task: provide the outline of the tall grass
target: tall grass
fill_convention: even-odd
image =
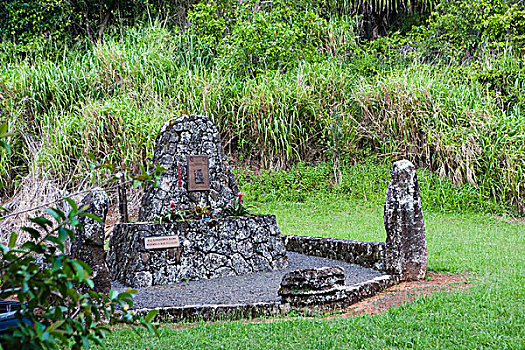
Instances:
[[[120,38],[112,39],[84,50],[65,50],[53,57],[33,55],[30,59],[10,58],[8,49],[0,50],[0,89],[1,117],[9,120],[11,129],[20,135],[14,142],[18,155],[10,159],[2,158],[0,165],[2,180],[8,191],[13,189],[14,180],[28,172],[28,166],[39,167],[55,177],[68,178],[85,172],[88,153],[131,167],[146,162],[151,155],[156,134],[163,121],[183,113],[197,113],[207,115],[217,124],[227,151],[260,160],[265,168],[285,168],[298,162],[335,157],[359,159],[375,154],[384,161],[406,157],[449,178],[456,184],[467,182],[504,201],[511,201],[518,207],[525,197],[524,116],[520,108],[504,114],[479,82],[468,85],[458,82],[453,69],[415,63],[409,68],[392,71],[384,70],[377,74],[363,74],[359,68],[362,56],[344,65],[334,59],[300,66],[286,72],[266,72],[253,79],[227,74],[214,64],[212,51],[190,36],[174,34],[163,28],[155,26],[150,28],[129,30]],[[334,142],[334,129],[344,134]]]

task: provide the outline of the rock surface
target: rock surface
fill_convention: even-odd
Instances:
[[[92,269],[92,276],[95,291],[107,294],[111,287],[111,280],[109,271],[105,260],[104,241],[105,236],[104,223],[108,211],[109,199],[105,191],[100,188],[95,188],[88,193],[82,201],[79,207],[88,206],[85,212],[93,214],[99,217],[103,222],[99,222],[89,217],[80,216],[79,221],[82,226],[75,230],[75,238],[71,247],[71,257],[79,259],[87,263]]]
[[[312,269],[297,269],[285,275],[282,280],[280,288],[278,292],[282,299],[282,304],[288,304],[292,307],[302,307],[315,305],[320,306],[332,304],[340,304],[342,308],[346,296],[344,288],[345,280],[343,268],[326,266]]]
[[[161,174],[159,187],[147,186],[139,214],[139,221],[153,221],[154,217],[163,215],[170,209],[169,202],[174,201],[178,209],[190,212],[197,206],[203,207],[208,206],[212,217],[222,217],[224,213],[224,208],[233,203],[239,190],[236,182],[228,164],[217,128],[207,117],[194,115],[184,115],[177,118],[170,120],[163,125],[156,140],[153,159],[153,164],[159,164],[168,170]],[[188,168],[187,156],[207,155],[209,159],[209,190],[188,191]]]
[[[111,239],[109,260],[113,279],[129,286],[142,287],[167,284],[232,275],[241,275],[259,271],[270,271],[286,267],[288,262],[284,245],[274,215],[185,221],[169,224],[124,224],[116,225]],[[174,236],[178,236],[181,247],[173,249],[145,249],[144,239],[150,237]]]
[[[379,270],[384,270],[384,258],[385,242],[369,242],[332,238],[284,235],[282,237],[287,251],[344,261],[350,263],[357,264],[366,267],[370,267]]]
[[[384,222],[387,235],[385,254],[385,270],[389,273],[396,275],[402,280],[415,280],[422,279],[426,276],[427,256],[425,229],[421,205],[420,192],[414,165],[409,160],[402,160],[394,163],[391,178],[387,191],[384,214]]]

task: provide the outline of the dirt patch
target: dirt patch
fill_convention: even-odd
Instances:
[[[453,274],[441,274],[428,270],[426,279],[421,281],[404,282],[387,289],[380,293],[372,297],[351,305],[341,317],[351,317],[359,315],[368,314],[372,315],[385,312],[390,308],[411,302],[420,297],[426,296],[438,291],[452,291],[466,288],[471,286],[472,284],[468,282],[469,277],[469,273]]]

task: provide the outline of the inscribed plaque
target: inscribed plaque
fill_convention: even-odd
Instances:
[[[209,159],[207,155],[191,155],[187,156],[188,182],[188,191],[210,190],[209,167]]]
[[[180,243],[179,242],[179,237],[177,236],[159,236],[155,237],[150,237],[144,238],[144,248],[147,249],[159,249],[174,248],[179,247]]]

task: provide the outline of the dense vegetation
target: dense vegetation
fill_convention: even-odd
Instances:
[[[15,156],[1,158],[0,169],[4,195],[11,194],[27,173],[58,178],[75,187],[90,169],[88,155],[133,167],[148,163],[156,134],[162,122],[181,113],[207,114],[218,125],[227,151],[242,163],[254,160],[264,168],[287,169],[301,162],[327,161],[334,170],[326,175],[336,183],[342,182],[340,171],[373,155],[379,165],[404,156],[457,185],[468,184],[480,195],[523,212],[525,195],[525,125],[523,89],[524,73],[522,50],[525,31],[524,3],[502,0],[471,2],[461,0],[410,5],[400,2],[398,10],[387,10],[392,3],[378,3],[365,11],[348,2],[294,1],[214,1],[166,5],[162,2],[93,2],[94,9],[78,7],[76,2],[49,0],[41,3],[20,1],[0,1],[2,41],[0,48],[0,118],[9,121]],[[374,10],[386,18],[371,21]]]

